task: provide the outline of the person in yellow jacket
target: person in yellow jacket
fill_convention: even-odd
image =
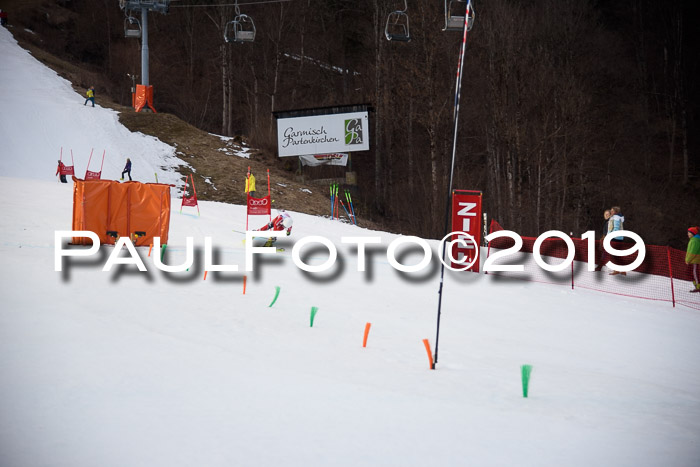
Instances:
[[[86,95],[86,99],[84,105],[86,105],[88,101],[91,101],[92,102],[92,106],[95,107],[94,92],[94,88],[92,85],[87,91]]]
[[[245,193],[249,193],[250,196],[256,198],[255,178],[252,172],[248,172],[246,179],[245,189]]]

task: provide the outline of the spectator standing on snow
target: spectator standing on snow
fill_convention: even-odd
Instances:
[[[132,181],[131,173],[130,175],[132,165],[131,162],[130,158],[127,158],[127,161],[122,173],[121,176],[120,180],[124,180],[124,173],[128,174],[129,178],[129,181]]]
[[[608,233],[617,231],[624,230],[624,223],[625,219],[621,212],[621,208],[619,206],[615,206],[610,209],[611,216],[608,222]],[[622,241],[625,237],[620,236],[618,237],[613,238],[618,241]]]
[[[621,212],[621,208],[619,206],[615,206],[611,208],[611,216],[608,222],[608,233],[613,232],[624,230],[624,223],[625,219]],[[624,240],[624,236],[613,237],[615,241],[620,242]],[[614,271],[609,275],[617,275],[619,274],[626,275],[626,272]]]
[[[7,25],[7,20],[8,16],[7,12],[4,11],[0,9],[0,25],[5,26]]]
[[[700,281],[698,275],[698,269],[700,262],[700,229],[697,227],[690,227],[688,230],[688,236],[689,240],[685,262],[689,265],[692,265],[693,273],[693,281],[694,289],[690,292],[700,292]]]
[[[256,190],[255,183],[256,181],[254,176],[252,172],[250,171],[249,171],[246,178],[245,191],[245,193],[249,193],[250,197],[256,198]]]
[[[86,105],[88,101],[92,101],[92,107],[95,107],[95,101],[94,97],[95,95],[93,86],[92,86],[87,90],[86,95],[86,99],[84,105]]]
[[[67,183],[66,176],[63,172],[64,167],[65,167],[61,160],[58,160],[58,166],[57,168],[56,175],[60,175],[59,176],[61,183]]]

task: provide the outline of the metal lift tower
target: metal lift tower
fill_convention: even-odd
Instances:
[[[142,42],[141,47],[141,76],[142,84],[136,86],[135,105],[136,112],[149,108],[155,113],[152,102],[153,98],[153,88],[149,82],[149,58],[148,35],[148,12],[151,11],[167,14],[170,6],[170,0],[119,0],[119,6],[124,11],[126,16],[125,25],[125,37],[141,38]],[[140,23],[133,15],[135,11],[140,11]]]

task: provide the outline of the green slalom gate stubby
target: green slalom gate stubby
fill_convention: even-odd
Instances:
[[[276,286],[275,289],[276,289],[274,297],[272,301],[269,306],[270,307],[272,307],[274,305],[278,298],[280,293],[281,288],[278,286]]]
[[[529,386],[529,382],[532,370],[532,365],[521,365],[521,373],[522,385],[523,397],[526,398],[528,397]]]

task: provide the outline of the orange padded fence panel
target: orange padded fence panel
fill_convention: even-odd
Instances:
[[[153,241],[153,237],[160,237],[161,244],[166,244],[168,240],[170,213],[170,185],[134,182],[121,183],[109,180],[81,180],[73,177],[74,186],[72,230],[90,230],[97,234],[102,244],[114,244],[117,237],[129,236],[136,246],[149,246]],[[74,237],[73,244],[84,244],[91,243],[90,238]]]

